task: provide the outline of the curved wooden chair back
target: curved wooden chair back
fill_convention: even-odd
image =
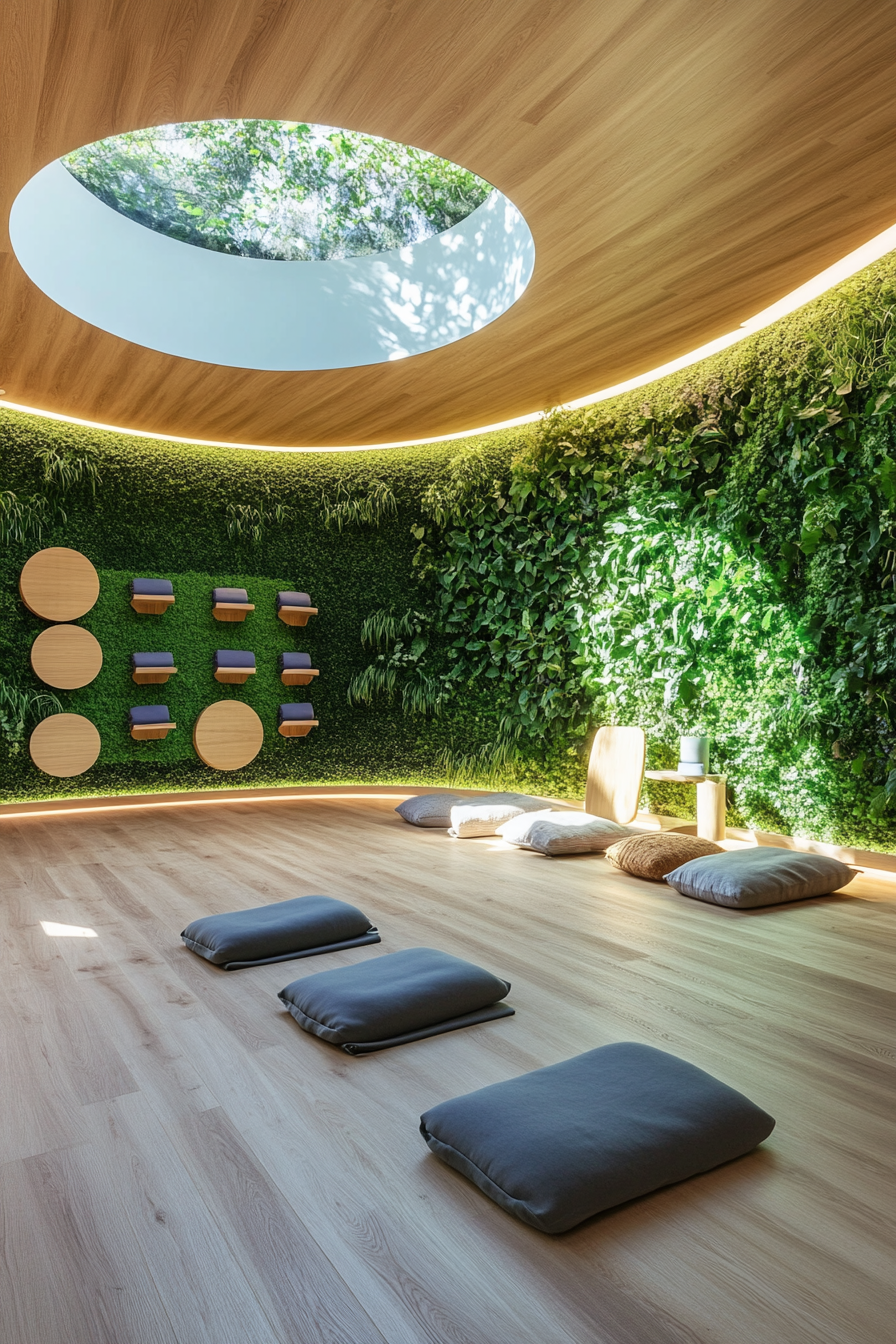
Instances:
[[[585,803],[585,812],[625,824],[633,820],[637,812],[644,775],[646,752],[646,740],[644,730],[634,727],[615,727],[605,726],[598,730],[592,747],[588,769]]]

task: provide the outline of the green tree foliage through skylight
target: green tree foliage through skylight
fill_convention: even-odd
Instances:
[[[333,260],[385,251],[423,240],[458,224],[486,200],[492,186],[468,170],[423,150],[357,132],[301,123],[260,120],[225,120],[169,125],[126,133],[82,147],[61,160],[68,170],[100,200],[128,218],[179,241],[216,251],[269,260]]]

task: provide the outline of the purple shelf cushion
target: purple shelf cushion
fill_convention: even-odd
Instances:
[[[310,654],[302,652],[297,653],[283,652],[280,656],[280,664],[281,670],[297,670],[310,669],[312,665]]]
[[[168,596],[173,595],[173,586],[171,581],[164,579],[142,578],[132,578],[130,585],[132,595],[151,596]]]
[[[129,709],[130,726],[143,726],[167,723],[171,722],[170,712],[167,706],[156,705],[152,706],[139,706]]]
[[[279,705],[278,722],[301,720],[310,720],[314,718],[313,706],[309,703],[289,703]]]
[[[249,668],[253,669],[257,666],[255,652],[220,649],[215,651],[215,668]]]
[[[215,603],[248,603],[248,597],[247,590],[243,588],[238,588],[216,587],[213,591],[213,598]]]
[[[282,591],[277,593],[277,610],[282,606],[308,607],[312,606],[311,598],[307,593]]]
[[[174,667],[174,656],[169,652],[151,653],[140,652],[131,654],[132,666],[136,668],[151,668]]]

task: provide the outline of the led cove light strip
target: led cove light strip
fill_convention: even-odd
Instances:
[[[800,308],[866,267],[896,249],[896,225],[893,225],[773,304],[747,320],[736,330],[707,343],[688,353],[631,379],[565,404],[566,409],[578,409],[616,397],[695,364],[734,345]],[[193,439],[120,427],[43,410],[0,398],[0,406],[49,419],[141,438],[200,446],[220,447],[269,452],[346,452],[390,449],[453,441],[532,423],[541,418],[541,411],[447,435],[385,443],[336,447],[275,447],[253,444]]]

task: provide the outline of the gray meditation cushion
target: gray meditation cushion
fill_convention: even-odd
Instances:
[[[771,1134],[775,1121],[747,1098],[700,1069],[668,1053],[638,1043],[616,1043],[437,1105],[422,1115],[420,1129],[430,1148],[504,1209],[539,1230],[554,1234],[564,1232],[599,1212],[710,1169],[749,1152]]]
[[[166,596],[173,595],[173,586],[171,580],[146,578],[132,578],[130,586],[132,595],[147,596]]]
[[[219,649],[215,651],[214,664],[216,669],[221,668],[229,669],[234,668],[256,668],[256,655],[252,651]]]
[[[168,706],[136,706],[129,709],[129,721],[132,726],[151,725],[171,722],[171,717]]]
[[[217,587],[213,589],[213,598],[215,603],[248,603],[248,594],[246,589],[242,588]]]
[[[464,800],[461,796],[445,792],[439,792],[423,795],[411,796],[394,809],[407,823],[420,827],[448,829],[451,824],[450,809]]]
[[[844,887],[854,879],[856,871],[838,860],[824,855],[803,853],[782,848],[761,846],[692,859],[665,875],[665,881],[684,895],[708,902],[736,908],[753,908],[779,904],[829,894]]]
[[[341,1047],[349,1054],[363,1054],[512,1014],[515,1010],[497,1002],[509,992],[510,984],[473,964],[432,948],[415,948],[376,957],[356,965],[330,970],[293,981],[278,996],[303,1029]]]
[[[184,944],[203,958],[228,970],[282,961],[379,942],[379,934],[366,915],[350,904],[323,895],[310,895],[251,909],[204,917],[194,921],[181,934]]]
[[[174,657],[170,652],[149,653],[141,652],[131,653],[131,662],[133,667],[174,667]]]

